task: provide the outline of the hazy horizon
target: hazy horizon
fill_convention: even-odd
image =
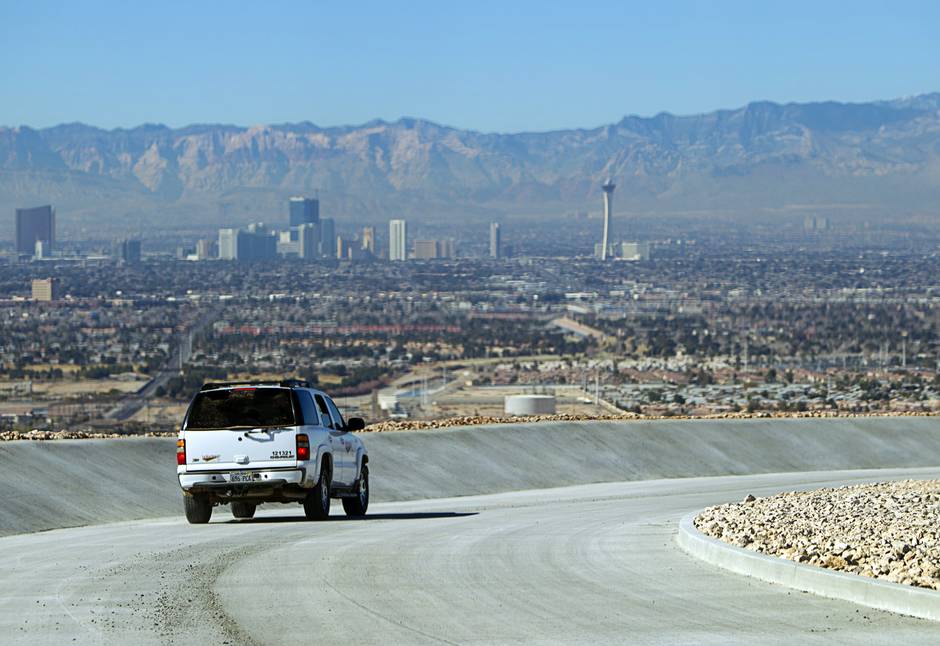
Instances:
[[[385,118],[377,117],[358,123],[351,122],[330,124],[318,123],[306,118],[298,121],[241,123],[209,121],[174,124],[166,122],[143,122],[128,126],[104,127],[95,123],[73,120],[41,126],[26,123],[14,124],[0,123],[0,128],[29,128],[37,131],[79,125],[108,132],[127,131],[150,127],[163,127],[173,130],[182,130],[199,127],[229,127],[243,129],[262,127],[278,127],[310,125],[323,130],[334,130],[348,128],[361,128],[376,123],[394,124],[406,121],[428,123],[439,127],[486,135],[538,134],[555,132],[593,130],[616,124],[626,119],[650,120],[662,116],[678,118],[692,118],[722,112],[731,112],[744,109],[754,105],[769,104],[782,107],[836,104],[847,106],[897,102],[940,94],[940,90],[929,90],[916,94],[893,97],[876,97],[863,101],[841,101],[834,99],[823,99],[811,101],[778,101],[756,98],[736,106],[717,107],[699,112],[683,113],[667,110],[661,110],[655,113],[645,113],[627,112],[614,121],[590,125],[580,125],[544,130],[497,131],[478,130],[458,124],[438,121],[418,115],[402,115],[395,118]]]

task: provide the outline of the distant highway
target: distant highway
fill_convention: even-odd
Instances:
[[[188,360],[189,356],[182,356],[187,349],[183,339],[191,335],[196,335],[216,320],[221,309],[219,306],[212,306],[195,320],[191,326],[176,336],[168,358],[162,366],[145,386],[135,393],[125,396],[110,410],[104,415],[105,419],[116,421],[125,421],[131,418],[142,408],[146,405],[148,399],[154,397],[158,389],[166,386],[171,379],[180,374],[180,366]]]

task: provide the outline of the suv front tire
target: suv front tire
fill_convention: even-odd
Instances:
[[[364,463],[361,469],[360,476],[355,485],[354,490],[357,496],[351,497],[343,497],[342,502],[346,516],[357,517],[365,516],[368,507],[369,499],[369,489],[368,468]]]
[[[320,470],[320,476],[316,486],[309,490],[303,504],[305,515],[308,520],[323,520],[329,516],[330,508],[330,495],[331,473],[330,467],[325,463]]]

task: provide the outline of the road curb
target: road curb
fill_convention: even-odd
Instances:
[[[677,543],[689,555],[721,568],[750,577],[830,598],[848,601],[872,608],[940,622],[940,592],[831,570],[750,551],[705,535],[694,526],[693,520],[701,512],[693,512],[680,520]]]

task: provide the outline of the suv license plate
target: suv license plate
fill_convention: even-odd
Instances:
[[[252,482],[254,481],[255,475],[254,473],[230,473],[229,476],[229,482],[235,483]]]

